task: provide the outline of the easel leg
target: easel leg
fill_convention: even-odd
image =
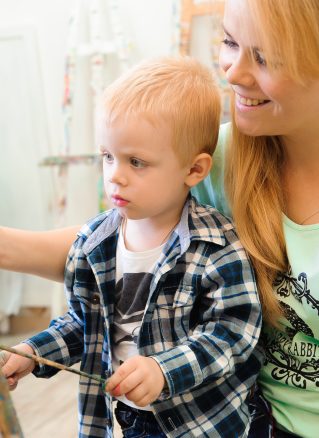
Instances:
[[[0,437],[5,438],[23,438],[23,435],[10,395],[6,379],[0,371]]]

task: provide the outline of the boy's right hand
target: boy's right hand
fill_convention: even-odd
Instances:
[[[18,380],[32,372],[35,367],[35,363],[33,360],[22,357],[6,351],[0,351],[0,365],[1,371],[7,379],[8,385],[10,390],[14,390],[18,384]],[[30,354],[34,354],[34,350],[27,344],[23,343],[13,347],[16,349],[23,352]]]

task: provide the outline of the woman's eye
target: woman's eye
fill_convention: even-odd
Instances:
[[[139,159],[135,158],[131,158],[130,161],[131,165],[136,168],[144,168],[146,165],[147,164],[143,161]]]
[[[267,64],[265,59],[261,53],[258,49],[254,49],[253,51],[253,55],[255,60],[259,65],[266,66]]]
[[[237,47],[237,43],[234,42],[234,41],[227,38],[226,38],[222,40],[222,43],[229,47],[229,48],[233,48]]]

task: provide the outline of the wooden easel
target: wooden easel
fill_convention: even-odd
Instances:
[[[201,2],[194,0],[182,0],[181,7],[181,18],[180,27],[181,25],[179,51],[181,55],[190,55],[190,51],[192,35],[192,19],[199,16],[208,16],[212,17],[212,25],[215,18],[216,30],[219,26],[217,24],[223,15],[224,9],[224,0],[217,0],[201,1]],[[231,93],[229,85],[219,67],[218,57],[220,41],[222,39],[222,35],[218,35],[216,32],[214,41],[211,42],[212,66],[219,86],[222,92],[222,109],[221,120],[224,122],[230,120]]]
[[[23,434],[11,399],[6,379],[0,371],[0,438],[23,438]]]
[[[194,2],[194,0],[182,0],[181,13],[181,23],[180,46],[180,55],[188,55],[190,51],[190,47],[192,24],[192,19],[197,16],[213,15],[214,13],[222,14],[224,9],[224,0],[213,0],[197,3]]]

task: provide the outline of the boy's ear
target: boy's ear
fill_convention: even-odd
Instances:
[[[193,160],[189,168],[189,172],[185,179],[185,183],[189,188],[193,187],[203,180],[209,173],[212,166],[213,161],[211,156],[207,153],[199,153]]]

